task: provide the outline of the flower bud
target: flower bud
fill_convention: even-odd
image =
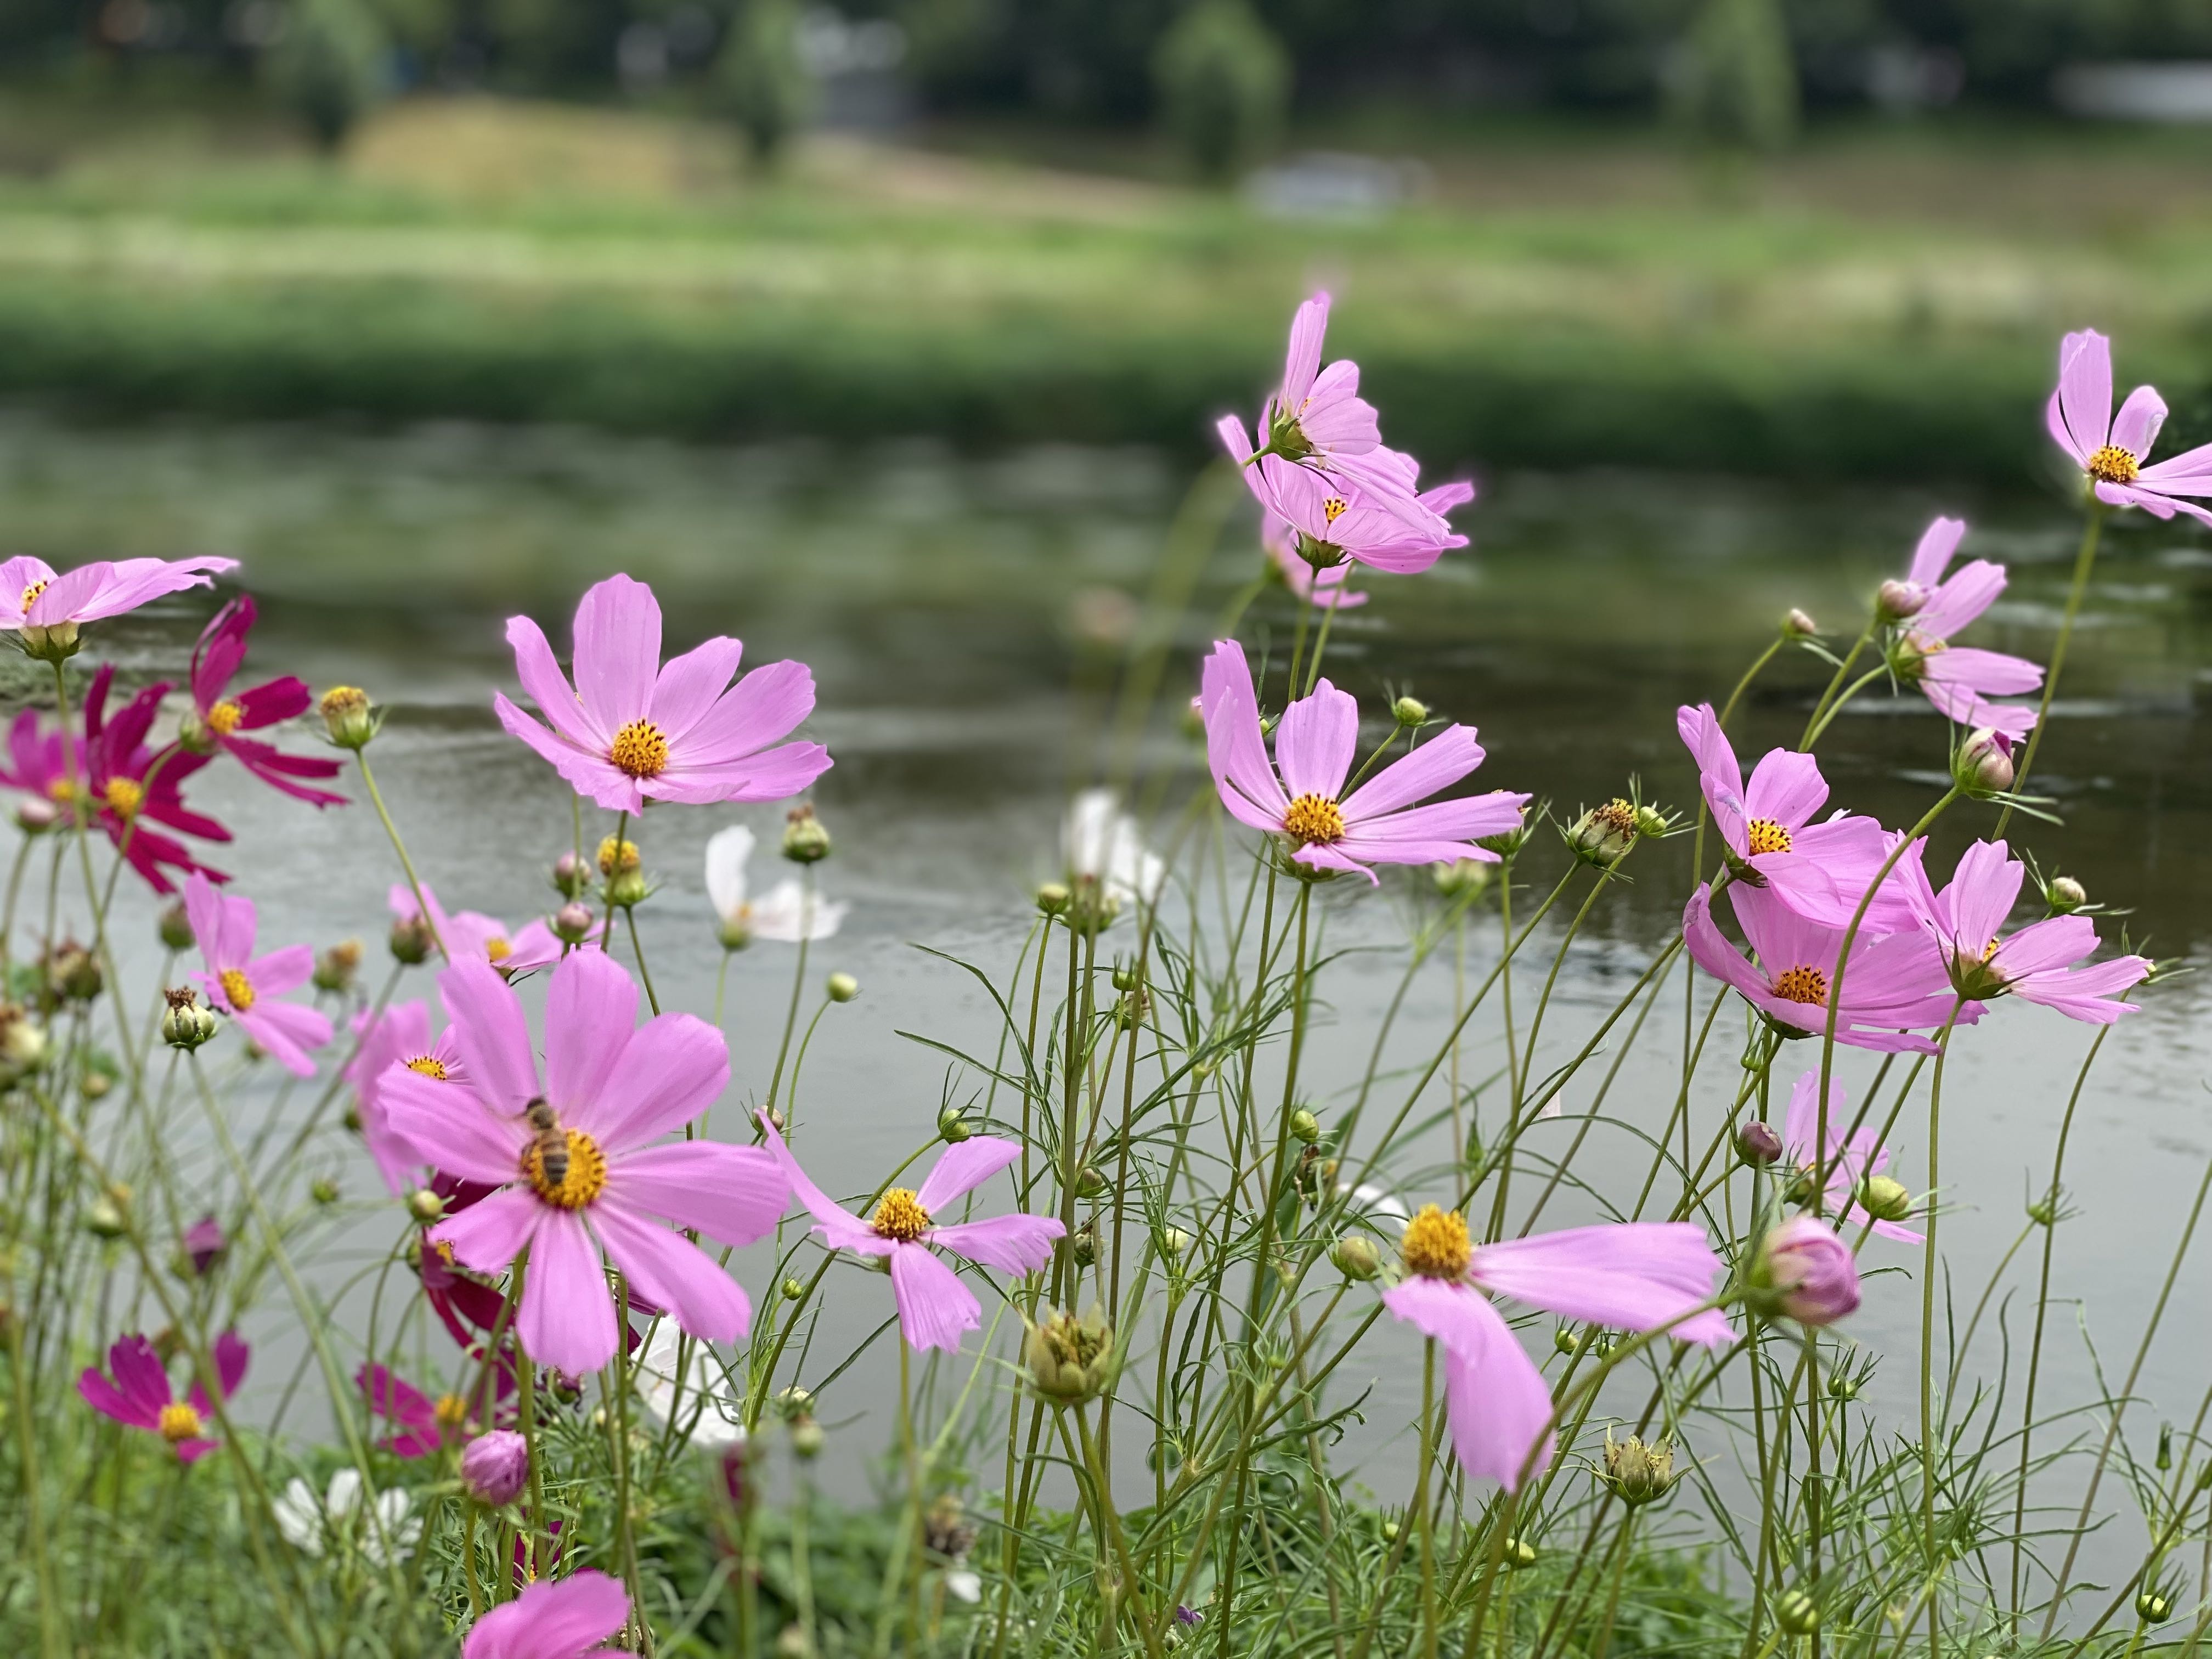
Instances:
[[[1493,866],[1488,861],[1472,859],[1462,859],[1447,863],[1442,862],[1431,866],[1432,880],[1438,893],[1447,898],[1480,895],[1487,886],[1492,878]]]
[[[1809,1636],[1819,1629],[1821,1622],[1820,1610],[1812,1596],[1802,1590],[1791,1589],[1778,1596],[1774,1606],[1776,1623],[1785,1634],[1795,1637]]]
[[[362,954],[362,947],[358,940],[349,939],[331,946],[317,957],[312,977],[316,989],[336,994],[350,988]]]
[[[1664,1439],[1650,1445],[1634,1437],[1615,1443],[1608,1433],[1604,1449],[1603,1483],[1626,1504],[1634,1509],[1665,1499],[1680,1477],[1674,1471],[1674,1453],[1671,1444]]]
[[[318,1177],[311,1182],[309,1190],[311,1198],[317,1205],[325,1207],[334,1206],[339,1201],[342,1195],[341,1190],[336,1182],[325,1177]]]
[[[1877,616],[1883,623],[1895,623],[1914,617],[1924,607],[1929,597],[1925,589],[1917,583],[1893,579],[1884,581],[1878,589],[1875,603]]]
[[[172,1047],[191,1053],[216,1035],[217,1019],[212,1010],[198,1006],[198,993],[190,988],[167,989],[164,994],[167,1005],[160,1027],[164,1042]]]
[[[318,704],[331,742],[337,746],[357,751],[365,748],[376,734],[381,722],[381,714],[373,708],[367,693],[359,688],[341,685],[326,691]]]
[[[804,865],[816,864],[829,857],[833,848],[830,832],[816,816],[812,805],[803,803],[789,811],[781,845],[781,855],[789,861]]]
[[[784,1299],[795,1303],[802,1299],[807,1291],[805,1283],[795,1277],[786,1277],[781,1286],[781,1292]]]
[[[1054,1312],[1043,1323],[1029,1326],[1024,1345],[1024,1362],[1030,1385],[1038,1396],[1056,1406],[1079,1404],[1096,1397],[1111,1382],[1114,1360],[1112,1328],[1101,1310],[1094,1307],[1079,1318],[1065,1312]]]
[[[1066,910],[1072,900],[1072,894],[1066,886],[1058,882],[1048,882],[1037,888],[1035,897],[1037,908],[1041,913],[1048,916],[1058,915]]]
[[[1179,1259],[1188,1249],[1191,1242],[1191,1235],[1181,1228],[1170,1226],[1161,1229],[1158,1241],[1161,1254],[1170,1259]]]
[[[429,922],[420,914],[395,921],[388,936],[389,949],[395,960],[404,965],[418,965],[427,959],[436,943]]]
[[[2029,1219],[2038,1225],[2047,1228],[2054,1225],[2058,1217],[2057,1203],[2051,1199],[2047,1198],[2029,1202],[2025,1208]]]
[[[195,935],[184,905],[179,901],[169,905],[161,912],[157,925],[159,939],[166,950],[173,952],[181,952],[191,949],[196,942]]]
[[[1525,844],[1530,832],[1525,823],[1522,826],[1513,830],[1477,838],[1475,845],[1481,849],[1498,854],[1501,860],[1511,860]]]
[[[549,1371],[548,1388],[554,1399],[562,1406],[574,1407],[582,1400],[584,1392],[582,1378],[558,1369]]]
[[[1990,728],[1982,728],[1972,732],[1954,757],[1953,777],[1961,792],[1976,798],[1984,798],[2010,790],[2016,776],[2012,758],[2013,742],[2009,736]]]
[[[615,908],[629,910],[645,901],[651,890],[644,874],[634,866],[617,871],[608,878],[605,889],[608,902]]]
[[[1860,1207],[1878,1219],[1893,1223],[1903,1221],[1911,1212],[1911,1194],[1903,1184],[1886,1176],[1874,1175],[1864,1179],[1855,1190],[1854,1196]]]
[[[2166,1622],[2173,1615],[2173,1599],[2166,1593],[2156,1588],[2146,1587],[2136,1597],[2134,1605],[2135,1613],[2140,1621],[2146,1624],[2157,1624]]]
[[[858,980],[848,973],[839,971],[829,975],[825,984],[826,994],[831,1001],[841,1004],[848,1003],[856,999],[861,992]]]
[[[1098,1239],[1095,1226],[1089,1221],[1079,1227],[1070,1240],[1070,1248],[1074,1260],[1079,1267],[1087,1268],[1096,1264],[1098,1254]]]
[[[574,901],[580,898],[591,884],[590,868],[574,850],[562,853],[555,861],[550,876],[551,886],[566,899]]]
[[[470,1442],[460,1457],[461,1479],[470,1495],[483,1504],[495,1508],[514,1501],[528,1486],[529,1455],[527,1443],[521,1433],[495,1429]]]
[[[194,1276],[204,1277],[228,1252],[229,1241],[217,1218],[210,1213],[185,1231],[181,1242],[182,1250]]]
[[[1093,1166],[1086,1164],[1079,1167],[1074,1182],[1075,1190],[1079,1196],[1087,1199],[1096,1197],[1105,1190],[1108,1183],[1105,1176]]]
[[[1743,1124],[1735,1135],[1735,1146],[1739,1160],[1747,1167],[1769,1167],[1782,1157],[1784,1147],[1781,1138],[1772,1127],[1762,1121],[1753,1121]]]
[[[1291,1137],[1310,1146],[1317,1142],[1321,1135],[1321,1127],[1316,1115],[1310,1109],[1301,1107],[1293,1111],[1289,1118],[1288,1131]]]
[[[792,1449],[795,1455],[803,1459],[811,1460],[819,1455],[824,1444],[825,1433],[820,1423],[810,1416],[793,1420],[788,1428]]]
[[[602,876],[611,878],[620,872],[635,872],[641,867],[641,851],[637,842],[625,834],[604,837],[596,852],[595,860],[596,866]]]
[[[88,949],[71,941],[64,943],[49,959],[48,977],[55,991],[67,1000],[87,1002],[95,1000],[104,988],[104,975],[96,957]]]
[[[1760,1241],[1750,1279],[1755,1308],[1764,1315],[1779,1314],[1813,1327],[1825,1326],[1851,1314],[1861,1302],[1858,1276],[1851,1249],[1827,1225],[1814,1217],[1800,1215],[1771,1228]]]
[[[2082,884],[2074,878],[2060,875],[2049,879],[2045,888],[2045,899],[2048,908],[2053,915],[2074,914],[2082,908],[2088,903],[2088,896]]]
[[[410,1214],[415,1221],[426,1226],[434,1223],[445,1216],[446,1200],[434,1191],[426,1188],[419,1188],[410,1194],[406,1201]]]
[[[550,920],[550,925],[556,936],[567,945],[579,945],[587,939],[597,920],[592,911],[579,901],[572,900],[559,908]]]
[[[1587,810],[1568,830],[1566,838],[1571,849],[1584,862],[1601,867],[1611,865],[1627,853],[1641,832],[1636,809],[1629,801],[1617,798],[1598,807]]]
[[[2155,1468],[2161,1472],[2170,1471],[2172,1464],[2172,1425],[2161,1424],[2154,1462]]]
[[[1417,727],[1426,722],[1430,716],[1430,709],[1426,704],[1409,696],[1401,696],[1395,700],[1391,706],[1392,717],[1401,727]]]
[[[87,1231],[101,1239],[114,1239],[127,1233],[128,1224],[123,1205],[111,1195],[102,1194],[87,1206],[82,1214],[82,1225]]]
[[[779,1417],[787,1421],[794,1420],[811,1414],[817,1402],[811,1391],[794,1384],[778,1391],[773,1397],[770,1403]]]
[[[12,1004],[0,1004],[0,1071],[8,1081],[36,1070],[45,1060],[50,1047],[46,1031],[32,1019],[24,1009]],[[88,1096],[95,1096],[92,1079],[106,1074],[88,1072],[83,1079]]]
[[[45,797],[29,796],[20,799],[15,807],[15,817],[19,828],[27,836],[40,836],[53,828],[62,817],[62,809],[58,804]]]
[[[1533,1565],[1537,1559],[1537,1552],[1533,1546],[1517,1536],[1508,1535],[1504,1541],[1501,1565],[1506,1571],[1517,1571]]]
[[[971,1138],[973,1132],[957,1107],[948,1104],[941,1109],[937,1121],[937,1128],[939,1138],[949,1145],[961,1143]]]
[[[1381,1254],[1373,1242],[1362,1235],[1352,1234],[1340,1237],[1332,1248],[1329,1258],[1347,1281],[1364,1282],[1373,1279],[1381,1269]]]
[[[1816,637],[1820,630],[1816,623],[1804,610],[1793,607],[1784,615],[1780,629],[1785,637],[1795,639]]]
[[[1150,999],[1144,990],[1138,988],[1128,991],[1116,1000],[1112,1013],[1117,1029],[1126,1032],[1133,1030],[1142,1024],[1150,1010]]]
[[[1580,1338],[1573,1327],[1563,1324],[1554,1328],[1553,1340],[1555,1350],[1562,1355],[1572,1355],[1580,1346]]]
[[[1826,1389],[1832,1398],[1844,1402],[1855,1401],[1860,1395],[1862,1385],[1859,1378],[1842,1370],[1837,1370],[1831,1375]]]

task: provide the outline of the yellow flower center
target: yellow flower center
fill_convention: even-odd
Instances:
[[[1284,832],[1299,842],[1310,844],[1334,842],[1342,837],[1346,829],[1337,801],[1318,794],[1306,793],[1293,799],[1285,814]]]
[[[616,874],[618,867],[622,872],[634,872],[641,866],[641,855],[637,844],[624,838],[618,842],[617,837],[610,836],[603,839],[599,848],[596,860],[598,868],[604,876]]]
[[[49,783],[46,792],[51,799],[59,804],[66,805],[76,798],[76,787],[73,781],[67,778],[57,778]]]
[[[105,787],[104,796],[107,805],[119,817],[128,820],[136,815],[144,799],[144,789],[139,783],[131,779],[118,776],[111,778]]]
[[[1747,826],[1747,841],[1749,855],[1790,852],[1793,843],[1790,832],[1776,821],[1765,818],[1752,819]]]
[[[2124,484],[2135,482],[2141,473],[2137,459],[2130,451],[2108,443],[2092,453],[2087,461],[2086,469],[2089,477],[2100,482]]]
[[[1332,525],[1347,508],[1348,503],[1344,498],[1330,497],[1324,500],[1323,509],[1327,520]]]
[[[227,999],[234,1011],[240,1012],[251,1010],[256,1000],[256,992],[244,972],[235,968],[222,970],[219,979]]]
[[[1774,981],[1774,994],[1785,1000],[1808,1006],[1825,1006],[1829,991],[1828,977],[1818,969],[1800,965],[1787,969]]]
[[[514,954],[514,948],[510,941],[503,937],[495,936],[486,940],[485,948],[488,959],[494,963],[500,963]]]
[[[667,739],[657,726],[649,721],[631,721],[619,729],[613,738],[609,758],[615,766],[635,780],[656,776],[665,768],[670,755]]]
[[[40,580],[27,586],[23,592],[20,608],[27,614],[35,600],[50,584],[46,580]]]
[[[441,1430],[451,1431],[458,1429],[465,1422],[468,1413],[467,1401],[461,1396],[450,1393],[441,1395],[434,1406],[434,1419]]]
[[[406,1068],[434,1080],[445,1081],[448,1079],[449,1074],[446,1065],[435,1056],[423,1055],[405,1061]]]
[[[196,1408],[185,1402],[172,1402],[162,1407],[158,1419],[158,1430],[163,1438],[172,1445],[202,1437],[203,1420]]]
[[[878,1237],[904,1242],[915,1242],[930,1227],[931,1218],[912,1190],[894,1188],[886,1191],[878,1204],[871,1224]]]
[[[548,1203],[566,1209],[579,1209],[591,1203],[603,1191],[606,1176],[606,1160],[592,1137],[581,1131],[572,1128],[565,1130],[568,1163],[562,1180],[556,1185],[546,1180],[541,1149],[534,1141],[523,1158],[523,1171],[538,1196]]]
[[[240,705],[234,702],[225,700],[217,702],[206,712],[205,723],[209,729],[218,735],[228,735],[237,729],[243,719],[245,712]]]
[[[1471,1240],[1465,1220],[1458,1211],[1447,1212],[1432,1204],[1424,1206],[1407,1224],[1401,1243],[1401,1257],[1408,1271],[1421,1277],[1455,1280],[1464,1275],[1471,1258]]]

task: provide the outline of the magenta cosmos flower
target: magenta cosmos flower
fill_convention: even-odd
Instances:
[[[1200,707],[1206,726],[1209,763],[1224,807],[1247,826],[1287,837],[1296,862],[1316,870],[1358,872],[1375,883],[1374,864],[1420,864],[1468,859],[1496,861],[1497,855],[1474,846],[1474,839],[1516,830],[1529,797],[1504,791],[1416,805],[1480,766],[1485,757],[1472,726],[1449,726],[1345,797],[1344,787],[1358,756],[1358,710],[1355,700],[1322,678],[1311,696],[1290,704],[1277,725],[1271,764],[1247,659],[1237,641],[1218,641],[1204,665]]]
[[[2154,388],[2138,386],[2113,416],[2112,410],[2113,383],[2109,339],[2094,330],[2067,334],[2061,342],[2057,384],[2046,407],[2046,423],[2053,439],[2082,470],[2098,499],[2112,506],[2136,506],[2160,519],[2171,519],[2177,510],[2212,525],[2212,513],[2185,497],[2212,495],[2212,445],[2203,446],[2154,465],[2144,465],[2168,410]]]
[[[404,1460],[431,1455],[450,1445],[459,1447],[467,1439],[467,1425],[476,1407],[476,1397],[446,1392],[434,1400],[380,1364],[367,1364],[357,1371],[355,1380],[372,1413],[394,1424],[398,1431],[378,1443]],[[493,1412],[495,1421],[503,1421],[513,1413],[503,1404],[517,1386],[514,1369],[503,1363],[499,1367],[494,1382]]]
[[[87,563],[63,574],[38,557],[17,556],[0,562],[0,630],[18,632],[35,655],[53,648],[64,656],[76,648],[77,626],[127,612],[158,597],[191,588],[211,586],[213,576],[238,568],[235,559],[199,556],[176,561],[146,558]]]
[[[223,896],[204,876],[195,872],[186,883],[185,901],[187,915],[207,969],[194,975],[217,1010],[230,1016],[250,1039],[297,1076],[313,1076],[315,1066],[307,1051],[327,1044],[333,1032],[329,1018],[313,1007],[274,1000],[308,981],[313,970],[313,951],[306,944],[290,946],[256,957],[253,953],[258,917],[252,900]]]
[[[1820,1036],[1826,1029],[1831,986],[1846,929],[1805,919],[1771,894],[1736,884],[1728,890],[1733,909],[1758,962],[1748,962],[1721,933],[1710,915],[1711,890],[1701,884],[1685,910],[1686,944],[1697,964],[1737,991],[1787,1036]],[[1863,927],[1852,942],[1835,1030],[1837,1042],[1881,1051],[1935,1052],[1935,1045],[1913,1031],[1941,1026],[1950,1016],[1955,1000],[1942,960],[1922,932],[1878,933]],[[1960,1011],[1957,1024],[1972,1024],[1983,1010],[1971,1000]]]
[[[301,780],[332,778],[343,769],[339,761],[284,754],[267,741],[238,735],[270,726],[305,714],[313,701],[308,686],[295,677],[281,678],[231,696],[228,687],[242,666],[257,611],[251,597],[240,597],[222,607],[203,631],[194,650],[190,684],[195,709],[187,746],[205,746],[231,755],[258,779],[283,793],[318,805],[345,803],[345,796],[310,786]]]
[[[210,1213],[185,1230],[180,1241],[181,1248],[196,1276],[204,1276],[228,1250],[229,1241],[217,1218]]]
[[[1828,799],[1828,787],[1813,756],[1778,748],[1764,757],[1746,782],[1736,756],[1710,704],[1678,708],[1678,732],[1699,768],[1701,787],[1737,879],[1771,892],[1798,914],[1837,927],[1847,927],[1893,846],[1891,836],[1875,819],[1838,813],[1821,823],[1812,821]],[[1914,921],[1899,881],[1892,877],[1869,908],[1865,925],[1882,933],[1910,927]]]
[[[507,975],[526,972],[557,963],[564,952],[561,941],[544,919],[534,919],[515,929],[494,916],[472,911],[447,913],[428,882],[422,883],[422,906],[416,904],[414,890],[404,883],[394,883],[388,890],[388,906],[397,922],[411,923],[420,920],[426,906],[435,935],[452,960],[484,960]],[[595,938],[576,948],[597,948]]]
[[[2001,929],[2017,902],[2025,872],[2003,841],[1975,843],[1960,856],[1951,883],[1939,893],[1933,890],[1917,855],[1910,860],[1910,892],[1958,994],[1984,1000],[2008,994],[2051,1008],[2085,1023],[2112,1024],[2137,1006],[2112,1000],[2144,979],[2154,965],[2142,956],[2128,955],[2090,967],[2076,966],[2095,952],[2099,943],[2092,919],[2078,914],[2050,917],[2000,938]]]
[[[1375,407],[1358,396],[1358,368],[1347,359],[1321,366],[1331,296],[1320,290],[1297,308],[1291,328],[1282,383],[1268,398],[1260,417],[1262,443],[1231,450],[1239,465],[1272,460],[1315,473],[1331,483],[1366,493],[1410,526],[1426,532],[1431,514],[1413,500],[1413,465],[1409,458],[1382,447]]]
[[[384,1104],[381,1079],[395,1064],[438,1082],[459,1085],[465,1078],[458,1043],[450,1027],[441,1024],[434,1033],[428,1005],[418,1000],[392,1005],[381,1013],[364,1009],[352,1022],[357,1049],[343,1074],[356,1093],[366,1145],[393,1196],[401,1196],[422,1184],[418,1177],[427,1160],[392,1127]]]
[[[665,1013],[637,1026],[638,988],[622,966],[597,951],[570,954],[550,975],[543,1084],[519,994],[486,963],[459,961],[440,975],[440,992],[453,1022],[466,1080],[457,1086],[397,1064],[386,1072],[380,1091],[392,1128],[443,1172],[499,1188],[429,1231],[463,1266],[487,1274],[503,1271],[526,1246],[529,1253],[516,1328],[531,1359],[579,1376],[599,1369],[615,1352],[617,1321],[600,1261],[601,1249],[644,1297],[672,1312],[683,1329],[708,1340],[732,1341],[749,1329],[750,1309],[744,1292],[708,1254],[655,1218],[738,1247],[771,1231],[782,1213],[788,1189],[777,1163],[764,1151],[704,1140],[653,1144],[707,1111],[730,1077],[726,1045],[720,1032],[690,1014]]]
[[[1640,1333],[1666,1327],[1680,1340],[1717,1346],[1732,1342],[1736,1333],[1717,1309],[1692,1313],[1712,1298],[1726,1272],[1698,1226],[1686,1223],[1602,1224],[1474,1247],[1462,1216],[1430,1204],[1408,1221],[1400,1248],[1406,1275],[1382,1297],[1394,1316],[1445,1346],[1447,1419],[1458,1455],[1469,1477],[1496,1479],[1511,1491],[1527,1470],[1549,1461],[1551,1390],[1486,1292],[1507,1296],[1572,1320]]]
[[[622,1629],[629,1617],[629,1599],[619,1581],[599,1571],[586,1570],[562,1579],[531,1582],[514,1600],[489,1610],[477,1619],[461,1644],[460,1659],[580,1659],[599,1648]]]
[[[1878,1144],[1878,1131],[1867,1124],[1847,1134],[1847,1097],[1840,1082],[1831,1078],[1829,1095],[1825,1207],[1830,1214],[1841,1214],[1848,1222],[1896,1241],[1911,1243],[1924,1243],[1923,1235],[1892,1221],[1871,1215],[1853,1196],[1863,1180],[1886,1172],[1890,1154]],[[1783,1130],[1784,1157],[1789,1168],[1810,1176],[1823,1162],[1814,1150],[1820,1139],[1818,1101],[1819,1067],[1811,1068],[1800,1076],[1794,1086]]]
[[[1950,720],[1968,728],[1990,728],[2018,739],[2033,726],[2037,713],[2032,707],[1994,703],[1990,698],[2033,691],[2042,685],[2043,670],[2026,659],[1980,648],[1954,647],[1950,640],[1982,616],[2008,585],[2006,569],[1989,561],[1977,559],[1947,576],[1945,573],[1967,528],[1963,520],[1938,517],[1923,534],[1905,581],[1884,585],[1881,601],[1884,614],[1898,623],[1899,632],[1889,659],[1898,677],[1917,685],[1932,705]]]
[[[799,1201],[818,1223],[813,1230],[830,1248],[887,1260],[902,1334],[911,1348],[956,1352],[963,1334],[981,1326],[981,1304],[951,1268],[932,1254],[933,1246],[1007,1274],[1024,1275],[1044,1267],[1066,1229],[1059,1219],[1020,1213],[942,1226],[936,1214],[1018,1159],[1020,1145],[1000,1138],[980,1135],[947,1146],[918,1189],[890,1188],[884,1193],[871,1219],[865,1221],[838,1206],[804,1173],[774,1126],[763,1117],[767,1142]]]
[[[562,674],[541,629],[527,617],[511,617],[507,632],[522,685],[553,727],[550,732],[499,693],[495,706],[504,729],[533,748],[579,793],[611,809],[638,813],[648,798],[693,804],[782,799],[806,789],[832,763],[819,744],[783,741],[813,710],[811,672],[802,664],[784,660],[752,671],[731,687],[743,650],[738,640],[717,636],[660,667],[662,613],[649,587],[619,574],[593,586],[585,594],[574,619],[574,686]]]
[[[221,1443],[204,1434],[215,1409],[197,1379],[181,1401],[176,1396],[162,1362],[143,1334],[122,1336],[109,1350],[109,1366],[112,1382],[96,1368],[87,1368],[77,1381],[80,1395],[95,1410],[118,1422],[159,1435],[185,1463],[193,1462]],[[216,1338],[212,1355],[221,1395],[226,1401],[234,1394],[248,1367],[250,1348],[234,1332],[226,1331]]]

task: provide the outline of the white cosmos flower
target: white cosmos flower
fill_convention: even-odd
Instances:
[[[641,1401],[657,1420],[666,1424],[673,1413],[690,1425],[688,1444],[713,1452],[744,1441],[747,1436],[739,1419],[740,1408],[728,1380],[700,1341],[690,1342],[679,1397],[678,1365],[680,1334],[673,1319],[663,1318],[656,1323],[652,1336],[635,1361],[635,1388]]]
[[[1121,810],[1118,795],[1109,788],[1093,788],[1080,793],[1070,805],[1062,829],[1062,856],[1073,876],[1094,879],[1109,897],[1125,902],[1154,903],[1164,882],[1167,866],[1147,848],[1136,819]]]
[[[726,943],[761,939],[788,943],[825,939],[836,933],[850,906],[828,900],[817,894],[810,897],[797,878],[789,876],[756,899],[749,897],[745,868],[757,842],[753,831],[744,825],[732,825],[716,833],[708,842],[705,856],[705,878],[708,895],[722,926]]]
[[[362,1477],[356,1468],[344,1468],[333,1474],[325,1495],[320,1500],[304,1480],[295,1476],[271,1504],[271,1511],[282,1534],[294,1546],[310,1556],[321,1557],[326,1547],[358,1549],[371,1564],[380,1567],[417,1542],[422,1528],[420,1517],[410,1516],[411,1496],[404,1490],[389,1489],[374,1495],[373,1506],[362,1505]]]

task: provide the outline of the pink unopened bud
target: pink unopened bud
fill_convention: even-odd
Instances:
[[[460,1469],[463,1481],[472,1496],[489,1506],[498,1507],[514,1501],[526,1487],[529,1471],[528,1447],[523,1435],[509,1431],[492,1431],[472,1440],[461,1455]]]
[[[1853,1251],[1828,1224],[1814,1217],[1801,1214],[1769,1231],[1761,1242],[1752,1279],[1765,1308],[1809,1326],[1826,1326],[1856,1311],[1862,1297]]]
[[[182,1239],[183,1249],[196,1275],[204,1276],[228,1249],[228,1239],[217,1218],[211,1213],[185,1231]]]
[[[559,908],[551,919],[551,926],[556,935],[567,944],[578,945],[587,938],[598,919],[591,909],[580,902],[573,901]]]
[[[1954,781],[1967,793],[1979,795],[1999,794],[2012,788],[2016,775],[2012,757],[2013,741],[2007,734],[1990,728],[1980,728],[1972,733],[1958,752],[1953,768]]]
[[[1762,1167],[1771,1165],[1779,1159],[1784,1149],[1781,1138],[1771,1127],[1762,1121],[1755,1121],[1744,1124],[1736,1134],[1736,1146],[1740,1158],[1745,1164]]]
[[[1795,639],[1816,637],[1820,630],[1814,619],[1801,608],[1793,607],[1784,616],[1782,629],[1785,636]]]
[[[1891,579],[1883,582],[1876,593],[1876,610],[1882,619],[1890,622],[1902,621],[1916,615],[1926,605],[1929,595],[1918,583]]]

